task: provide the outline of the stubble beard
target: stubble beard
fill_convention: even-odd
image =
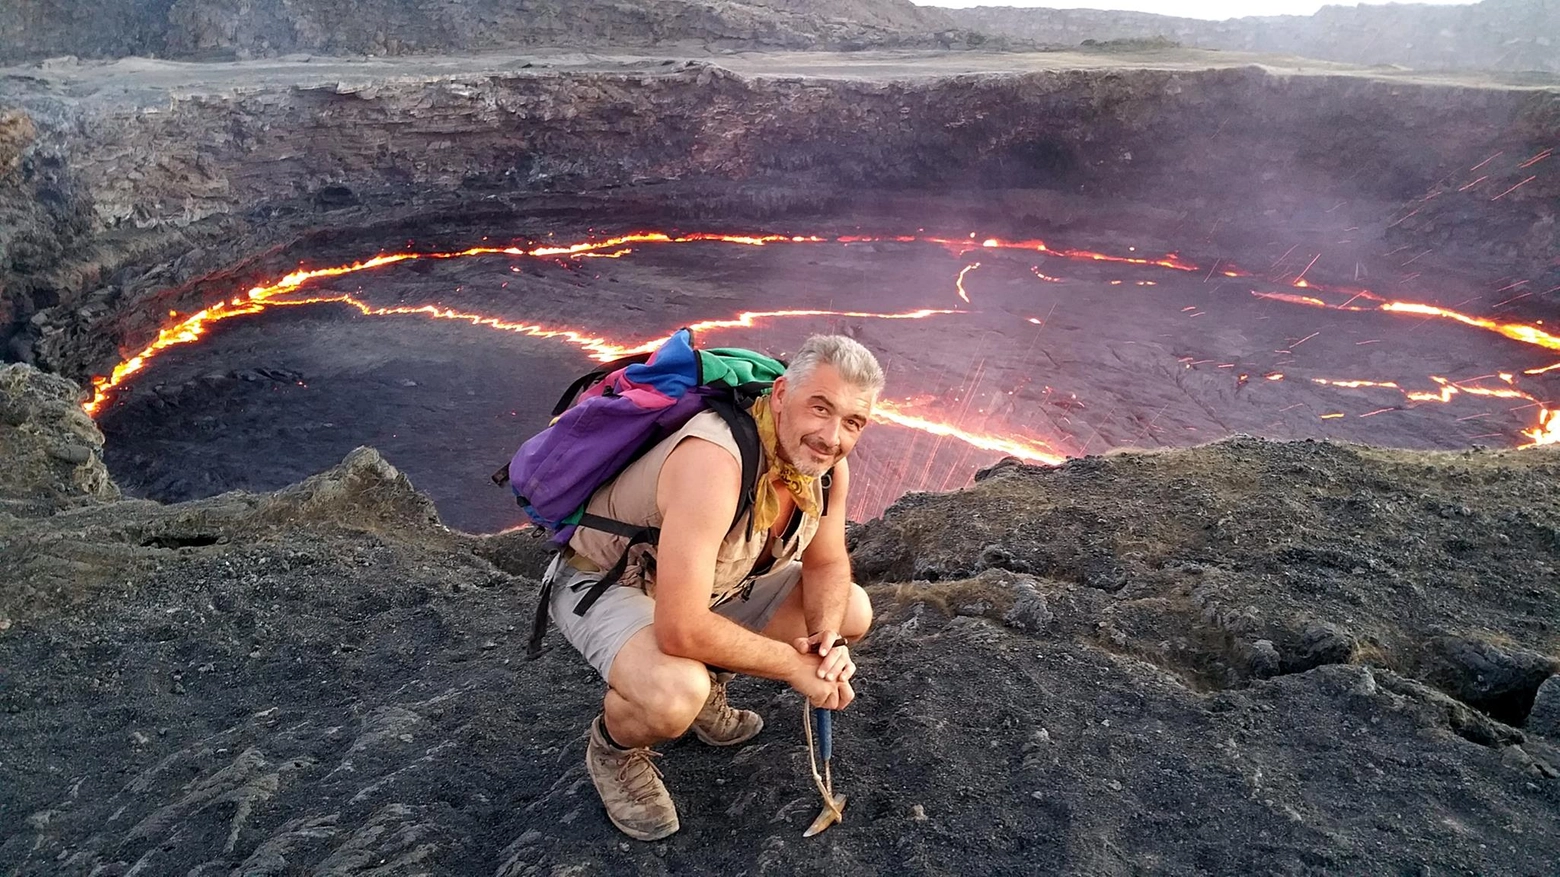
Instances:
[[[783,458],[804,476],[812,478],[820,477],[832,468],[838,461],[839,456],[836,452],[820,462],[806,444],[804,437],[789,441],[783,441],[778,444]]]

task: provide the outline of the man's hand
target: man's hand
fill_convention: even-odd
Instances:
[[[845,709],[855,698],[854,690],[847,680],[829,681],[819,672],[824,660],[805,653],[799,657],[798,668],[787,681],[793,689],[799,692],[815,707],[834,710]]]
[[[853,701],[855,694],[849,681],[854,675],[856,668],[843,639],[835,631],[823,631],[810,637],[797,639],[792,642],[801,657],[800,671],[789,680],[793,688],[804,695],[816,707],[831,709],[843,709]]]
[[[792,642],[794,646],[802,655],[817,653],[821,659],[817,673],[818,678],[833,682],[848,682],[854,675],[856,668],[844,640],[837,631],[825,630],[806,638],[800,638]]]

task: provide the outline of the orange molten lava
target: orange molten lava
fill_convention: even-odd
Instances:
[[[1418,314],[1454,320],[1470,326],[1496,332],[1517,341],[1554,350],[1560,350],[1560,337],[1527,324],[1507,323],[1467,315],[1435,306],[1409,302],[1389,301],[1381,304],[1379,309],[1386,312]]]
[[[450,259],[486,255],[545,258],[603,256],[616,259],[629,252],[628,245],[710,242],[754,246],[785,244],[917,242],[972,249],[972,241],[916,236],[841,236],[833,237],[770,234],[736,235],[713,233],[692,233],[674,236],[663,232],[641,231],[598,240],[534,247],[475,247],[453,252],[385,254],[351,265],[296,271],[271,284],[253,287],[243,295],[212,305],[160,331],[156,339],[115,367],[111,375],[93,379],[94,397],[82,406],[89,415],[96,414],[106,402],[110,391],[143,368],[161,350],[199,340],[211,324],[233,317],[258,313],[270,299],[295,291],[310,281],[346,275],[405,261],[428,259]],[[1196,270],[1195,266],[1184,265],[1173,253],[1157,260],[1123,257],[1078,250],[1051,251],[1042,241],[1006,242],[990,238],[980,246],[1039,251],[1064,258],[1163,266],[1183,270]]]
[[[94,378],[94,397],[82,406],[89,415],[95,414],[106,401],[111,390],[142,369],[157,353],[170,347],[193,342],[203,336],[211,324],[233,317],[258,313],[274,298],[295,291],[310,281],[355,273],[405,261],[428,259],[451,259],[483,255],[504,255],[524,257],[543,257],[603,255],[614,259],[626,254],[625,245],[640,243],[679,243],[707,241],[757,246],[773,243],[820,243],[824,238],[774,235],[747,236],[698,233],[676,237],[659,232],[637,232],[612,238],[555,246],[542,246],[528,250],[518,247],[475,247],[455,252],[386,254],[348,265],[292,272],[274,283],[251,288],[244,295],[207,307],[160,331],[158,337],[140,351],[116,366],[110,376]]]
[[[356,273],[406,261],[496,255],[563,260],[578,258],[621,258],[633,252],[633,246],[706,242],[748,246],[840,244],[891,242],[933,244],[961,254],[977,249],[1028,251],[1062,259],[1154,267],[1183,272],[1204,270],[1172,253],[1157,257],[1125,256],[1050,246],[1039,240],[966,239],[913,235],[885,236],[743,235],[641,231],[603,239],[530,247],[476,247],[454,252],[386,254],[348,265],[298,271],[182,318],[162,329],[150,344],[114,368],[111,375],[95,379],[93,399],[83,405],[88,415],[97,414],[115,388],[140,371],[162,350],[202,339],[214,322],[259,313],[268,307],[342,302],[370,316],[414,315],[453,320],[538,337],[563,339],[602,361],[653,349],[660,339],[636,343],[610,340],[581,330],[524,323],[432,305],[377,308],[345,293],[305,298],[290,296],[312,281]],[[1532,325],[1499,321],[1422,303],[1388,300],[1365,289],[1321,285],[1305,279],[1319,255],[1289,285],[1315,294],[1252,291],[1252,295],[1285,303],[1348,311],[1378,311],[1447,319],[1550,350],[1560,350],[1560,337]],[[1434,377],[1436,391],[1407,391],[1394,382],[1312,380],[1324,386],[1394,390],[1411,402],[1448,402],[1458,394],[1527,400],[1539,409],[1538,424],[1522,433],[1534,444],[1560,443],[1560,416],[1538,399],[1512,386],[1493,388]],[[1065,458],[1055,448],[1032,437],[976,432],[884,403],[877,415],[884,421],[1033,461],[1054,464]],[[750,327],[762,319],[821,316],[881,319],[918,319],[966,312],[958,310],[923,309],[901,313],[811,310],[755,311],[694,324],[696,330]],[[1220,259],[1207,273],[1233,278],[1253,275]],[[982,263],[974,262],[959,272],[955,288],[962,302],[971,302],[963,281]],[[1348,296],[1342,304],[1329,304],[1321,295]],[[1062,282],[1033,267],[1034,276],[1049,282]],[[1560,364],[1525,372],[1532,376],[1560,368]],[[1284,376],[1276,371],[1265,375],[1267,381],[1282,381]],[[1345,416],[1337,412],[1321,415],[1325,420]],[[1359,416],[1369,416],[1397,409],[1384,408]],[[1314,334],[1291,344],[1290,349],[1311,339]],[[1500,375],[1508,386],[1514,381],[1510,375]],[[1138,285],[1151,286],[1154,281],[1137,281]]]
[[[1430,376],[1440,389],[1433,391],[1409,391],[1396,382],[1384,382],[1364,380],[1339,380],[1312,378],[1313,383],[1327,386],[1352,389],[1385,389],[1397,391],[1408,401],[1446,404],[1461,394],[1484,397],[1527,400],[1539,409],[1538,423],[1533,429],[1525,430],[1521,433],[1531,441],[1526,447],[1544,444],[1560,443],[1560,422],[1556,418],[1556,412],[1532,395],[1511,387],[1486,387],[1473,384],[1471,380],[1456,382],[1440,376]],[[1373,416],[1397,409],[1382,408],[1358,416],[1363,417]],[[1515,377],[1508,373],[1495,375],[1509,385]],[[1333,419],[1345,415],[1337,413],[1322,415],[1322,419]]]
[[[956,282],[956,288],[958,296],[966,303],[970,303],[970,299],[964,285],[965,276],[972,271],[981,267],[981,262],[975,262],[963,268],[958,275]]]
[[[1029,461],[1059,466],[1067,458],[1050,445],[1027,436],[1007,434],[989,434],[966,430],[954,425],[908,413],[890,401],[880,400],[875,407],[873,413],[875,419],[934,435],[954,438],[978,448],[995,451]]]
[[[375,307],[347,294],[329,296],[271,301],[269,306],[292,306],[337,303],[347,304],[368,316],[420,315],[438,319],[453,320],[539,338],[560,338],[580,348],[598,361],[607,362],[627,356],[653,351],[664,342],[665,338],[657,338],[634,345],[618,342],[572,330],[504,320],[500,318],[431,305]],[[941,309],[921,309],[902,313],[818,310],[785,310],[744,312],[734,319],[700,321],[689,325],[695,332],[725,328],[752,328],[760,319],[819,316],[894,320],[921,319],[933,316],[963,313],[962,311]]]
[[[1553,350],[1560,350],[1560,337],[1529,324],[1509,323],[1468,315],[1457,311],[1423,303],[1383,300],[1364,291],[1355,291],[1349,302],[1365,297],[1378,303],[1372,307],[1347,303],[1334,305],[1313,296],[1303,296],[1287,293],[1258,291],[1253,290],[1251,294],[1259,298],[1328,309],[1348,311],[1380,311],[1390,313],[1414,314],[1452,320],[1473,327],[1491,331],[1520,342]]]
[[[1496,333],[1513,340],[1550,350],[1560,350],[1560,337],[1534,325],[1496,320],[1473,316],[1439,306],[1414,302],[1385,300],[1365,290],[1340,290],[1354,293],[1343,304],[1333,305],[1315,297],[1253,290],[1252,295],[1260,298],[1329,309],[1351,311],[1379,311],[1388,313],[1417,315],[1450,320],[1472,327]],[[1400,390],[1409,401],[1449,403],[1458,394],[1499,398],[1522,399],[1532,402],[1539,412],[1537,425],[1521,432],[1530,442],[1522,447],[1560,443],[1560,421],[1547,403],[1528,393],[1512,388],[1489,388],[1470,385],[1466,382],[1453,382],[1437,375],[1430,378],[1440,386],[1437,391],[1404,391],[1394,382],[1313,380],[1320,384],[1348,388],[1379,388]],[[1524,374],[1536,375],[1560,368],[1558,363],[1545,368],[1528,370]],[[1373,306],[1356,305],[1351,303],[1362,298],[1375,302]],[[1501,374],[1506,383],[1512,383],[1512,375]],[[1364,416],[1370,416],[1383,412],[1374,411]]]
[[[560,338],[584,350],[594,358],[603,361],[610,361],[633,352],[624,345],[570,329],[544,327],[540,325],[508,321],[499,318],[473,313],[466,313],[433,305],[377,307],[370,305],[351,295],[338,295],[271,301],[268,306],[300,306],[339,303],[351,306],[367,316],[420,315],[433,318],[465,322],[475,325],[540,338]]]
[[[1531,440],[1531,446],[1550,444],[1560,444],[1560,409],[1549,409],[1545,408],[1541,410],[1538,424],[1534,429],[1522,431],[1524,435]]]

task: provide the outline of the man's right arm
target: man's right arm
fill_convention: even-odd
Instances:
[[[838,684],[816,678],[820,660],[816,655],[802,655],[791,645],[763,637],[709,610],[718,550],[731,525],[742,486],[740,464],[725,448],[692,436],[680,443],[663,464],[656,491],[663,520],[656,554],[654,627],[657,646],[666,654],[685,657],[728,670],[787,682],[820,707],[836,702]]]

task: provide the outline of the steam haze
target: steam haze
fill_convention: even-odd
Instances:
[[[1289,0],[1256,4],[1234,0],[1202,0],[1198,2],[1158,2],[1154,0],[1124,0],[1120,2],[1026,2],[1022,0],[1010,0],[1006,2],[984,2],[980,0],[941,0],[935,3],[917,2],[917,5],[951,8],[971,8],[981,6],[1000,6],[1038,8],[1115,10],[1148,13],[1169,16],[1213,20],[1220,20],[1238,17],[1314,14],[1325,5],[1353,6],[1358,5],[1389,5],[1381,2],[1358,4],[1327,4],[1297,0]],[[1428,2],[1413,5],[1434,5],[1438,6],[1475,5],[1444,0],[1428,0]]]

